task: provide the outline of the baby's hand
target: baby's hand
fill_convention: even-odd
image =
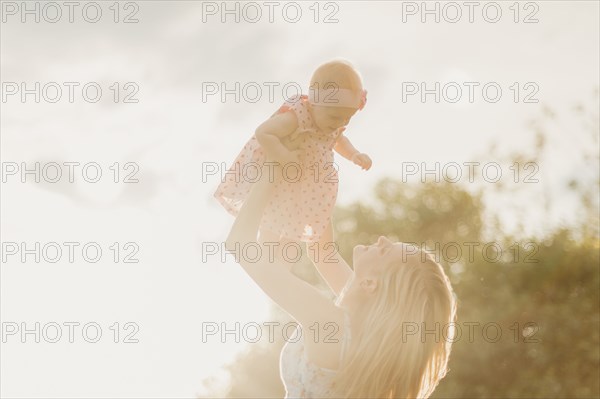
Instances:
[[[359,166],[364,170],[368,170],[370,169],[372,165],[372,161],[370,157],[367,154],[363,153],[357,153],[351,158],[352,162]]]

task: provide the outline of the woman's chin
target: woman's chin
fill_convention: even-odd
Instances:
[[[357,258],[360,253],[366,249],[366,246],[364,245],[359,245],[361,244],[357,245],[353,248],[353,263],[356,258]]]

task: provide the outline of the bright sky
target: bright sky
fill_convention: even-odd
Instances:
[[[539,176],[544,184],[533,185],[514,201],[533,204],[526,214],[533,234],[549,219],[556,223],[570,222],[575,212],[573,199],[565,194],[564,183],[572,176],[598,168],[581,159],[579,149],[594,145],[571,110],[578,103],[591,108],[599,82],[599,9],[597,1],[561,1],[520,3],[517,24],[511,2],[498,2],[503,13],[497,23],[487,22],[482,14],[485,2],[476,7],[470,24],[465,6],[461,21],[450,23],[456,11],[440,3],[441,19],[438,24],[430,14],[424,23],[412,7],[422,2],[360,1],[320,3],[317,21],[313,2],[297,3],[302,12],[299,22],[291,23],[295,10],[279,2],[269,24],[267,4],[256,3],[264,15],[258,23],[251,23],[255,10],[240,6],[240,23],[230,14],[222,24],[218,2],[167,1],[140,1],[119,9],[119,21],[128,15],[139,23],[115,23],[112,2],[99,2],[103,14],[98,23],[87,23],[81,15],[84,3],[73,11],[74,23],[68,23],[68,7],[61,6],[62,18],[51,24],[57,10],[40,6],[40,23],[28,14],[21,23],[21,2],[2,2],[1,49],[1,153],[4,177],[11,165],[57,162],[99,163],[103,174],[99,183],[86,183],[76,168],[75,183],[33,183],[8,174],[1,193],[3,260],[1,274],[1,313],[3,332],[0,395],[10,397],[191,397],[202,392],[201,382],[245,347],[245,343],[202,341],[202,324],[269,321],[269,301],[235,263],[215,255],[203,259],[203,247],[223,240],[233,220],[212,197],[220,176],[202,176],[202,165],[229,166],[255,128],[285,100],[281,88],[288,83],[306,90],[313,70],[321,63],[338,56],[350,60],[361,71],[368,94],[368,105],[351,121],[346,132],[356,147],[373,158],[373,168],[367,173],[340,158],[339,204],[371,200],[363,195],[383,176],[401,177],[402,162],[491,162],[486,149],[494,141],[506,152],[527,149],[532,143],[526,124],[547,106],[559,113],[551,126],[550,162],[540,165]],[[406,82],[457,83],[464,89],[461,101],[435,103],[431,94],[423,104],[417,95],[401,100]],[[5,246],[12,242],[33,245],[57,242],[64,251],[58,263],[35,262],[31,254],[24,263]],[[212,94],[203,101],[203,89],[214,84],[234,88],[236,83],[264,88],[257,103]],[[79,250],[87,242],[97,242],[104,253],[98,263],[87,263]],[[100,102],[88,103],[82,97],[81,86],[94,81],[104,90]],[[20,101],[21,81],[31,90],[37,81],[48,89],[39,104],[29,95]],[[97,322],[103,334],[98,343],[88,343],[81,336],[82,325]],[[489,82],[502,88],[502,97],[495,103],[485,101],[480,88]],[[20,329],[34,329],[36,321],[46,328],[39,344],[32,333],[21,343]],[[510,229],[515,203],[498,201]],[[551,213],[536,205],[542,195],[558,202]],[[135,329],[125,327],[126,321],[136,323],[138,344],[121,342]],[[74,263],[68,263],[66,242],[78,242]],[[62,326],[63,337],[54,345],[47,341],[55,335],[53,322]],[[469,103],[466,82],[478,82],[473,103]],[[69,343],[67,322],[76,322],[74,343]],[[67,82],[76,82],[74,102],[69,103]],[[63,90],[62,100],[50,104],[56,85]],[[524,103],[524,96],[534,91],[539,103]],[[520,102],[513,102],[513,82],[518,82]],[[276,84],[274,101],[268,101],[268,84]],[[119,183],[113,183],[114,162],[119,162]],[[121,182],[134,170],[137,185]],[[131,93],[138,103],[124,103],[124,96]],[[122,263],[129,253],[140,263]],[[486,18],[493,19],[496,13],[488,4]],[[115,241],[119,250],[119,263],[113,260]],[[526,17],[539,19],[537,23],[522,23]],[[112,101],[117,81],[119,101]],[[339,22],[323,23],[327,15]],[[121,332],[114,344],[114,330]],[[137,171],[125,163],[137,163]],[[93,8],[85,16],[94,18]]]

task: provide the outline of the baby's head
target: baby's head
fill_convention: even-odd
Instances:
[[[361,77],[357,70],[347,60],[333,60],[318,67],[311,78],[309,100],[312,115],[315,123],[321,130],[329,132],[346,125],[354,114],[363,107],[366,100],[366,93],[363,89]]]

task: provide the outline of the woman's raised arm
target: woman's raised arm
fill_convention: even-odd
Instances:
[[[289,271],[289,262],[277,257],[271,256],[271,250],[257,240],[258,231],[263,212],[269,199],[274,184],[274,180],[280,178],[281,168],[273,163],[266,162],[263,168],[260,179],[256,182],[238,215],[227,238],[225,245],[227,250],[233,253],[237,261],[266,294],[305,328],[316,322],[328,322],[336,311],[334,303],[314,287],[297,277]],[[248,260],[243,256],[248,254]]]

